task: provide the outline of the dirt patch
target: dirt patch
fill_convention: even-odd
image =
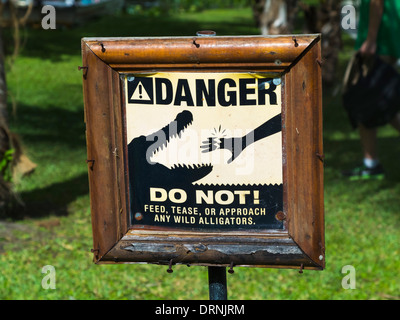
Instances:
[[[4,221],[0,221],[0,254],[2,254],[5,250],[6,245],[10,243],[12,243],[18,240],[19,239],[18,234],[21,233],[31,233],[32,231],[32,226],[24,224]]]

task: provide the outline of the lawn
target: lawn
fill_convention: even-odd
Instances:
[[[24,47],[7,75],[10,97],[11,129],[20,136],[28,155],[38,166],[33,174],[19,182],[17,189],[26,209],[0,221],[0,299],[125,299],[129,300],[160,299],[208,299],[207,268],[200,267],[175,266],[172,275],[166,272],[167,266],[147,265],[95,265],[92,261],[92,242],[87,175],[85,129],[83,113],[82,74],[77,68],[81,64],[80,38],[91,36],[141,36],[194,35],[198,30],[213,29],[220,35],[257,34],[250,9],[233,9],[174,14],[166,17],[122,14],[116,17],[106,17],[77,28],[51,30],[29,29],[24,32]],[[351,129],[340,102],[338,87],[324,89],[325,209],[326,237],[326,269],[322,271],[309,271],[299,274],[297,270],[252,268],[236,268],[234,274],[228,276],[228,299],[400,299],[400,285],[398,275],[400,267],[400,174],[398,167],[400,160],[399,135],[389,127],[382,128],[379,134],[381,159],[388,173],[387,178],[381,181],[349,182],[340,177],[340,171],[360,161],[361,151],[357,133]],[[347,290],[342,287],[343,266],[354,266],[356,273],[356,288]],[[45,275],[41,269],[47,265],[54,266],[56,273],[56,289],[43,289],[42,280]],[[341,53],[338,71],[338,86],[347,60],[352,53],[352,41],[345,37],[345,46]]]

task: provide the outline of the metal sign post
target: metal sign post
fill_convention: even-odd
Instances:
[[[209,289],[209,296],[210,300],[227,300],[227,287],[226,268],[224,267],[208,267]]]

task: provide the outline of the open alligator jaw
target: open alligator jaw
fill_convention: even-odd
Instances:
[[[148,148],[146,153],[148,158],[149,163],[152,156],[167,146],[171,138],[177,137],[181,137],[182,134],[187,127],[192,124],[193,120],[193,116],[191,112],[186,109],[178,114],[174,120],[166,126],[150,135],[146,137],[146,141],[154,141]],[[170,170],[179,175],[183,174],[191,176],[190,180],[194,181],[200,179],[212,171],[212,164],[200,164],[188,165],[179,164],[171,166]]]
[[[150,156],[150,157],[159,151],[166,147],[171,138],[179,136],[180,137],[186,127],[188,127],[193,121],[193,117],[190,111],[185,110],[178,114],[174,120],[167,125],[161,129],[153,133],[146,137],[146,141],[155,141],[148,148],[146,154]],[[149,157],[147,160],[150,161]]]

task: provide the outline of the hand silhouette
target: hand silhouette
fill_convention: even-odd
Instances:
[[[201,148],[203,153],[213,151],[219,149],[226,149],[232,152],[232,156],[227,162],[230,163],[248,146],[252,143],[246,143],[246,139],[247,135],[242,137],[228,138],[223,138],[211,137],[206,140],[202,142]]]
[[[242,137],[223,138],[211,137],[204,141],[200,147],[202,149],[202,153],[209,152],[219,149],[226,149],[231,151],[232,155],[228,162],[229,163],[236,159],[241,152],[248,146],[253,143],[261,139],[269,136],[280,131],[281,131],[281,114],[278,115],[270,119],[246,135]]]

